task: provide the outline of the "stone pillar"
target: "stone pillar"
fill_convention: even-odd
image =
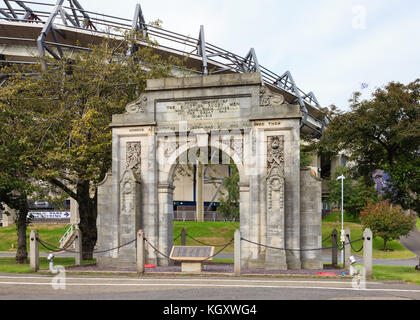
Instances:
[[[266,245],[272,247],[281,249],[266,248],[265,264],[264,266],[266,270],[287,270],[286,254],[285,249],[285,201],[284,156],[284,136],[268,137],[268,144],[267,159],[268,163],[267,170],[266,194],[267,212],[266,235]]]
[[[250,220],[250,188],[249,184],[245,183],[239,183],[240,191],[240,232],[242,237],[250,241],[250,228],[249,224]],[[241,246],[241,258],[242,256],[241,266],[244,268],[249,266],[249,261],[251,257],[251,244],[244,242]]]
[[[332,251],[331,249],[332,255],[332,266],[337,266],[338,262],[338,233],[336,229],[334,229],[332,233]]]
[[[36,273],[39,269],[39,244],[37,238],[38,240],[38,231],[34,230],[30,232],[30,270]]]
[[[186,231],[184,227],[181,232],[181,246],[186,246]]]
[[[287,251],[286,253],[288,268],[291,269],[301,269],[300,252],[301,239],[300,235],[301,227],[300,216],[301,212],[300,207],[300,142],[300,120],[293,120],[288,123],[292,128],[289,135],[285,135],[285,177],[286,181],[285,188],[285,243],[287,248],[294,249],[296,251]]]
[[[136,239],[137,231],[141,225],[141,216],[140,212],[141,204],[141,188],[140,179],[132,169],[128,169],[124,173],[120,183],[120,209],[121,207],[120,216],[120,245],[124,245],[135,239]],[[135,243],[130,244],[119,249],[119,259],[126,265],[135,265],[136,261],[136,252]]]
[[[108,174],[102,183],[99,184],[97,188],[97,222],[98,236],[97,245],[98,251],[106,250],[112,248],[114,248],[118,246],[118,216],[113,213],[113,182],[112,175]],[[97,265],[101,267],[111,263],[110,259],[118,257],[118,250],[107,252],[105,252],[96,257],[97,261]]]
[[[350,228],[346,228],[345,231],[345,236],[344,255],[344,268],[347,270],[349,270],[351,264],[350,262],[351,250],[351,246],[350,241],[351,243],[351,237]]]
[[[204,222],[204,200],[203,196],[204,192],[204,166],[202,163],[198,162],[197,166],[196,179],[196,216],[197,222]]]
[[[173,245],[173,196],[175,188],[171,185],[166,184],[162,185],[159,185],[158,190],[159,212],[159,236],[158,247],[159,251],[169,256]],[[169,262],[166,258],[161,255],[157,256],[159,266],[168,266]]]
[[[78,202],[72,198],[70,198],[70,224],[74,225],[78,225],[80,223],[79,208]]]
[[[372,252],[373,238],[372,231],[369,229],[365,229],[364,233],[363,234],[364,241],[363,246],[363,261],[365,270],[365,274],[366,278],[372,278],[373,274],[373,269]]]
[[[81,266],[82,264],[83,259],[82,258],[83,255],[82,254],[83,249],[82,246],[82,235],[81,231],[77,228],[76,230],[75,228],[75,265],[77,266]]]
[[[241,235],[240,230],[236,230],[235,234],[234,235],[234,272],[235,276],[240,276],[241,274]]]
[[[310,169],[303,169],[300,174],[300,205],[301,215],[300,220],[301,226],[300,230],[301,244],[301,249],[305,249],[301,253],[302,269],[315,270],[323,269],[322,254],[322,250],[306,251],[306,250],[322,248],[322,181],[314,176],[312,174]]]

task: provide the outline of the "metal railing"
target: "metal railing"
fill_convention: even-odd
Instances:
[[[72,224],[68,229],[64,235],[63,235],[59,241],[59,244],[60,248],[63,248],[68,239],[72,236],[76,227],[76,226]]]
[[[298,87],[289,70],[280,76],[259,64],[255,51],[253,47],[245,57],[236,54],[205,41],[203,27],[201,27],[198,38],[183,35],[179,33],[164,29],[156,25],[146,24],[139,3],[136,8],[133,20],[98,13],[84,9],[77,0],[67,0],[68,5],[64,5],[64,0],[59,0],[54,4],[46,2],[2,0],[5,6],[0,8],[0,20],[31,24],[39,24],[43,27],[40,36],[36,39],[28,39],[16,37],[6,37],[10,40],[29,42],[35,42],[41,55],[44,55],[46,51],[59,60],[63,54],[63,49],[90,50],[86,45],[75,45],[60,43],[59,36],[66,30],[82,31],[87,32],[91,35],[101,37],[108,36],[121,37],[125,32],[133,30],[143,33],[145,38],[137,39],[139,46],[149,46],[148,40],[157,41],[157,49],[193,59],[201,64],[201,70],[192,70],[199,74],[214,74],[225,72],[243,73],[248,72],[261,72],[261,82],[286,91],[295,97],[294,103],[299,103],[305,116],[303,121],[307,124],[308,117],[324,125],[329,121],[321,115],[315,116],[309,113],[308,109],[320,111],[321,107],[313,92],[306,93]],[[54,41],[45,41],[48,34],[52,35]],[[0,39],[7,40],[5,36]]]

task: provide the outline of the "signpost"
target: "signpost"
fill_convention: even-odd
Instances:
[[[70,219],[70,212],[66,212],[48,211],[31,211],[29,212],[28,213],[28,217],[31,217],[35,219]]]
[[[202,267],[203,261],[212,261],[212,257],[214,254],[215,247],[211,247],[189,246],[190,247],[182,246],[174,246],[169,257],[173,260],[181,262],[181,266],[182,272],[202,272]]]

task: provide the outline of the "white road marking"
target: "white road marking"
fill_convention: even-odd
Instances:
[[[155,283],[123,283],[125,284],[117,283],[66,283],[66,286],[82,287],[85,286],[99,286],[142,287],[192,287],[196,288],[200,287],[205,288],[255,288],[278,289],[305,289],[349,291],[368,292],[395,292],[416,293],[420,294],[420,290],[396,289],[383,289],[379,288],[375,289],[362,289],[335,287],[300,286],[288,286],[266,285],[250,285],[228,284],[204,284],[166,283],[157,284]],[[0,285],[17,285],[40,286],[51,286],[51,283],[41,282],[0,282]]]
[[[262,283],[288,283],[329,284],[352,284],[352,281],[337,281],[321,280],[317,281],[313,280],[279,280],[275,279],[271,280],[244,279],[219,279],[199,278],[195,279],[191,278],[183,279],[157,278],[144,279],[144,278],[82,278],[66,277],[66,280],[79,280],[102,281],[136,281],[149,282],[147,281],[156,282],[170,281],[173,282],[199,282],[204,280],[214,282],[229,282]],[[39,277],[34,276],[32,277],[4,276],[0,276],[0,279],[38,279],[42,280],[44,279],[49,280],[53,280],[53,275],[49,277]],[[371,285],[384,285],[380,282],[367,282],[367,284]]]

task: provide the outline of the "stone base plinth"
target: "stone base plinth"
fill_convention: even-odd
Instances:
[[[202,271],[202,263],[200,262],[182,262],[181,265],[181,270],[182,272],[195,273],[201,273]]]
[[[306,270],[322,270],[323,268],[323,262],[319,260],[306,260],[302,261],[302,268]]]

